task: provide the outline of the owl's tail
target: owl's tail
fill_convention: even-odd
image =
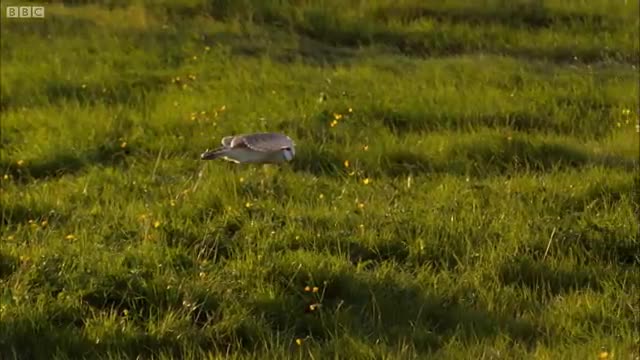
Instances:
[[[215,149],[211,150],[208,150],[204,152],[200,155],[201,160],[213,160],[222,157],[226,153],[227,149],[223,147]]]

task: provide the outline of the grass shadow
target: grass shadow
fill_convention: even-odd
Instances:
[[[296,149],[296,158],[291,163],[292,169],[296,172],[306,172],[318,176],[339,176],[342,172],[342,160],[336,155],[328,150],[317,147],[301,147]]]
[[[65,222],[68,218],[54,211],[55,207],[49,204],[39,203],[39,204],[28,206],[21,204],[3,204],[2,215],[2,226],[10,226],[20,224],[34,223],[39,225],[41,222],[46,220],[48,226],[53,226]]]
[[[173,334],[160,332],[151,332],[139,325],[125,330],[118,327],[101,334],[97,339],[91,339],[83,329],[84,324],[71,309],[65,309],[55,305],[53,309],[45,311],[45,313],[12,319],[0,324],[0,353],[13,355],[20,359],[79,358],[106,358],[115,356],[126,358],[156,358],[161,353],[165,356],[179,358],[192,353],[194,348],[223,351],[242,347],[240,343],[250,333],[239,325],[235,330],[210,336],[195,335],[184,338],[177,337]],[[123,315],[119,320],[123,324],[128,323]]]
[[[516,170],[520,169],[539,172],[549,171],[560,168],[577,168],[588,164],[591,160],[587,153],[576,147],[560,143],[534,142],[525,139],[517,138],[509,139],[505,138],[491,144],[475,141],[453,148],[447,157],[454,158],[462,158],[475,166],[477,173],[491,169],[498,173],[503,173],[512,169]]]
[[[626,180],[612,183],[604,182],[596,182],[590,185],[587,189],[576,194],[558,193],[559,199],[562,203],[561,212],[565,214],[578,213],[585,211],[586,208],[606,210],[607,206],[615,206],[621,201],[626,198],[633,198],[635,189],[638,189],[638,184],[634,184],[630,178]],[[617,164],[626,169],[626,162],[613,160],[606,156],[603,161],[601,158],[598,162],[605,163],[609,163],[612,167]]]
[[[293,37],[277,27],[265,25],[265,31],[259,34],[253,34],[222,32],[204,35],[204,43],[210,46],[220,46],[229,47],[232,56],[257,58],[266,57],[278,63],[286,64],[299,63],[315,66],[334,66],[348,63],[357,56],[354,48],[334,46],[306,37]]]
[[[464,15],[458,16],[458,22],[452,21],[451,16],[445,17],[440,16],[439,26],[426,30],[402,30],[394,29],[370,18],[355,19],[338,18],[326,11],[311,9],[305,12],[304,20],[298,20],[289,25],[298,34],[328,45],[337,47],[356,48],[364,46],[379,45],[398,51],[406,56],[422,58],[426,57],[459,55],[477,52],[509,55],[531,59],[549,60],[557,62],[569,62],[577,58],[586,63],[610,59],[627,62],[637,62],[638,56],[632,53],[622,53],[615,49],[605,49],[593,47],[567,48],[556,46],[549,48],[534,49],[514,43],[497,42],[489,36],[485,38],[475,38],[471,29],[481,28],[484,24],[462,23]],[[529,19],[530,24],[546,22],[544,17],[525,16],[520,19]],[[508,26],[499,20],[493,24]],[[490,14],[485,20],[492,19]]]
[[[502,282],[506,285],[512,285],[526,287],[538,291],[547,291],[553,295],[559,295],[584,289],[600,290],[602,286],[595,272],[583,269],[573,270],[567,270],[555,268],[540,261],[534,261],[525,257],[524,259],[514,260],[508,262],[503,265],[499,272],[499,276]]]
[[[408,133],[418,133],[448,130],[459,131],[466,131],[480,128],[501,129],[507,128],[514,131],[565,134],[570,135],[603,137],[611,132],[613,125],[604,121],[590,122],[585,126],[576,126],[574,119],[559,119],[551,113],[532,113],[521,111],[491,114],[448,115],[444,114],[431,114],[422,112],[395,110],[380,108],[375,108],[368,113],[367,119],[375,119],[395,134],[400,135]],[[562,105],[563,101],[558,100],[558,107],[571,107],[578,110],[576,116],[585,117],[590,114],[597,113],[606,116],[609,112],[609,104],[602,104],[589,100]]]
[[[46,38],[53,33],[63,32],[67,34],[73,34],[77,35],[88,34],[87,29],[96,29],[96,22],[90,19],[66,16],[46,16],[45,18],[35,22],[11,21],[7,21],[3,23],[2,32],[15,36],[30,37],[36,35]],[[6,49],[9,52],[4,56],[9,56],[11,52],[10,42],[3,42],[3,53]]]
[[[457,9],[451,8],[434,8],[427,5],[391,5],[377,8],[372,14],[374,18],[385,23],[389,23],[399,21],[405,23],[431,19],[440,22],[445,21],[456,24],[468,24],[484,26],[489,25],[502,25],[518,29],[525,27],[537,29],[558,26],[570,26],[578,24],[587,24],[602,31],[618,29],[619,25],[615,18],[608,18],[603,15],[564,11],[551,11],[542,4],[537,5],[533,3],[515,2],[506,6],[485,9],[474,7],[467,9],[461,8]]]
[[[409,339],[419,353],[433,352],[455,337],[463,341],[475,342],[479,337],[493,337],[504,334],[515,341],[522,342],[531,346],[535,344],[538,334],[535,324],[519,320],[500,317],[488,311],[470,307],[456,299],[427,294],[415,288],[407,287],[390,280],[369,281],[350,272],[328,273],[318,267],[306,273],[293,269],[273,269],[273,275],[280,284],[284,294],[274,299],[257,301],[252,306],[257,316],[266,318],[275,330],[293,329],[294,334],[299,337],[312,336],[318,342],[334,337],[336,330],[376,337],[392,345]],[[317,294],[301,291],[311,283],[322,284]],[[310,309],[311,304],[321,303],[320,308]]]
[[[193,254],[199,259],[206,259],[214,263],[218,261],[230,258],[233,253],[233,237],[242,227],[235,223],[229,223],[218,228],[217,226],[213,232],[207,232],[201,235],[195,231],[182,229],[168,225],[163,228],[165,242],[169,247],[186,249]]]
[[[442,171],[434,161],[430,159],[425,155],[404,150],[405,151],[399,151],[386,153],[381,160],[380,169],[387,175],[393,177],[400,177],[410,175],[414,175],[438,172]]]
[[[374,266],[381,263],[391,261],[400,264],[405,263],[410,257],[410,253],[406,243],[399,239],[396,241],[383,241],[364,243],[353,237],[348,235],[340,236],[343,234],[333,234],[330,232],[323,234],[321,238],[315,241],[306,240],[303,238],[298,242],[288,245],[287,249],[294,250],[302,249],[308,251],[325,251],[334,256],[347,259],[354,265],[370,264]]]
[[[368,172],[378,172],[393,177],[433,173],[446,173],[450,174],[472,176],[481,178],[496,175],[502,175],[515,172],[537,172],[542,173],[565,169],[579,168],[591,166],[602,166],[606,168],[632,170],[639,166],[634,160],[612,155],[597,155],[577,146],[556,142],[534,141],[517,137],[512,138],[496,136],[490,139],[468,141],[458,143],[436,156],[428,156],[427,154],[407,151],[388,152],[382,156],[380,165],[368,165]]]
[[[56,178],[71,174],[76,174],[93,165],[106,166],[122,166],[133,152],[132,146],[130,145],[123,149],[119,144],[113,143],[106,143],[92,150],[79,154],[61,153],[47,159],[39,159],[20,167],[17,162],[4,160],[0,162],[0,168],[13,177],[13,179],[20,183],[27,183],[31,181],[50,178]]]
[[[9,255],[4,252],[0,252],[0,280],[6,279],[12,275],[17,269],[19,264],[19,260],[17,257]]]
[[[43,256],[35,262],[29,274],[27,283],[30,288],[46,294],[54,298],[63,291],[68,284],[68,279],[67,274],[73,271],[77,264],[68,258],[57,254]]]
[[[64,356],[83,358],[91,355],[121,353],[128,356],[157,355],[160,351],[173,354],[178,357],[193,348],[230,350],[246,346],[250,348],[255,337],[245,323],[221,326],[219,324],[230,321],[223,316],[220,298],[210,289],[179,285],[153,276],[153,269],[137,266],[137,258],[132,258],[128,270],[119,273],[98,275],[90,270],[88,286],[80,292],[81,302],[70,306],[56,298],[57,293],[50,293],[51,299],[44,307],[13,318],[11,322],[0,322],[0,354],[18,354],[20,358],[49,358],[53,349]],[[55,273],[59,274],[71,270],[66,266],[63,270],[64,259],[58,256],[47,258],[33,276],[28,286],[41,289],[74,288],[60,278],[51,277]],[[193,336],[181,339],[170,332],[161,331],[149,332],[148,324],[160,321],[168,313],[170,319],[182,319],[182,331]],[[112,318],[124,327],[109,328],[99,336],[99,343],[88,340],[86,332],[82,330],[88,322],[103,321],[102,316]],[[44,345],[48,356],[36,349]]]
[[[143,272],[138,273],[116,274],[100,277],[90,290],[86,291],[82,298],[83,302],[92,308],[102,311],[113,311],[124,316],[129,313],[132,320],[137,323],[142,324],[150,320],[159,313],[170,311],[188,313],[193,323],[198,326],[203,326],[218,319],[220,302],[216,297],[203,290],[186,292],[182,287],[169,286],[161,281],[152,279],[150,274]]]
[[[70,101],[76,101],[82,105],[95,105],[99,104],[114,105],[122,104],[138,106],[146,103],[152,93],[161,91],[170,84],[166,76],[154,74],[136,74],[130,78],[121,79],[118,81],[110,81],[110,84],[94,83],[81,84],[56,80],[48,82],[44,90],[44,96],[48,99],[49,103],[64,103]]]
[[[557,257],[558,253],[570,251],[583,254],[582,258],[587,262],[611,264],[631,268],[640,266],[640,243],[626,231],[610,224],[600,224],[593,222],[579,222],[557,230],[553,242],[549,248],[550,258]],[[542,239],[529,251],[533,259],[540,260],[546,251],[547,239]]]
[[[59,321],[58,326],[50,325],[52,319],[45,314],[40,314],[34,318],[10,318],[0,323],[0,353],[7,355],[8,360],[12,354],[17,359],[48,359],[56,355],[64,354],[65,357],[82,358],[88,354],[89,349],[96,344],[91,342],[72,324]]]
[[[33,37],[34,32],[42,32],[41,39],[51,38],[51,33],[69,36],[70,44],[55,41],[52,45],[52,52],[80,52],[79,56],[94,60],[82,62],[78,71],[95,75],[83,81],[79,80],[77,75],[69,75],[65,77],[61,74],[42,77],[43,74],[34,73],[35,78],[11,78],[7,85],[2,86],[2,97],[0,101],[0,109],[5,110],[41,105],[64,104],[69,102],[84,105],[94,105],[99,104],[140,106],[148,104],[155,94],[160,92],[170,84],[167,68],[177,68],[184,60],[184,56],[179,48],[185,39],[155,31],[143,31],[119,32],[118,36],[124,41],[128,41],[126,48],[114,47],[107,53],[120,52],[120,59],[115,61],[113,56],[105,54],[104,49],[94,44],[103,39],[88,37],[82,35],[96,33],[86,29],[100,29],[97,33],[102,34],[101,26],[89,20],[74,19],[70,16],[54,16],[25,26],[30,30],[28,36]],[[13,44],[20,40],[2,42],[3,53],[11,53]],[[14,31],[23,31],[22,22],[11,21],[6,24]],[[132,50],[145,49],[145,56],[136,57],[131,54]],[[110,65],[101,65],[111,72],[110,77],[100,76],[107,70],[94,64],[106,63]],[[148,60],[154,52],[158,52],[157,63]],[[145,71],[133,70],[135,67],[149,69]],[[127,63],[121,60],[127,57]],[[160,47],[165,51],[157,51]],[[75,29],[81,27],[81,32]],[[13,38],[16,33],[10,33]]]

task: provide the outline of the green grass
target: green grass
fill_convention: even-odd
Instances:
[[[2,230],[0,245],[0,358],[93,358],[278,359],[291,358],[596,359],[603,347],[617,359],[632,359],[639,351],[640,266],[638,168],[639,147],[638,2],[605,0],[581,1],[400,1],[286,0],[282,1],[106,1],[47,4],[45,20],[1,19],[1,107]],[[199,153],[218,144],[223,135],[256,131],[283,131],[298,143],[296,160],[281,167],[240,166],[223,162],[200,162]]]

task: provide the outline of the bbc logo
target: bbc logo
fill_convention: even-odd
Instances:
[[[6,18],[45,18],[45,8],[42,6],[6,6]]]

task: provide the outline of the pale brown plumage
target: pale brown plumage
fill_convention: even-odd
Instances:
[[[201,160],[211,160],[220,158],[237,163],[280,163],[292,160],[295,155],[295,144],[288,136],[276,133],[256,133],[252,134],[243,134],[224,137],[221,141],[222,147],[212,150],[205,151],[201,155]]]

